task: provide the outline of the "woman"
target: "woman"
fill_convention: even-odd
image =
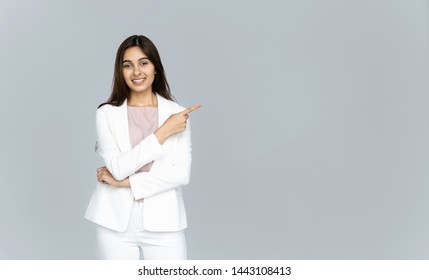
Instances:
[[[186,215],[183,202],[181,186],[189,184],[191,164],[191,138],[188,114],[202,105],[197,105],[186,109],[179,106],[173,100],[158,51],[153,43],[147,37],[134,35],[126,39],[118,49],[115,64],[112,92],[107,102],[100,105],[96,112],[97,149],[106,165],[97,169],[97,185],[86,212],[85,217],[97,224],[97,235],[100,257],[104,259],[186,259],[186,247],[184,230],[187,226]]]

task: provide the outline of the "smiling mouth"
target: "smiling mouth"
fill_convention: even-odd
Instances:
[[[144,82],[145,78],[140,78],[142,79],[134,79],[131,81],[135,84],[142,84]]]

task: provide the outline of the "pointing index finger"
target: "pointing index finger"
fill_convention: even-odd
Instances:
[[[203,105],[199,104],[196,104],[196,105],[189,107],[183,111],[184,114],[188,114],[193,111],[201,107]]]

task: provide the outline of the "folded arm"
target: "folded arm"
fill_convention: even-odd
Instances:
[[[154,133],[150,134],[133,148],[125,152],[121,153],[116,140],[110,128],[107,117],[106,111],[98,109],[96,116],[96,125],[98,144],[98,151],[101,156],[102,157],[107,168],[115,179],[119,181],[124,179],[146,164],[154,160],[164,154],[163,148]]]
[[[106,165],[106,169],[100,168],[97,171],[97,179],[102,183],[107,183],[119,187],[123,187],[130,186],[136,199],[147,197],[173,188],[188,184],[190,178],[191,162],[191,139],[190,124],[187,122],[189,113],[202,106],[198,104],[170,116],[161,127],[144,139],[131,150],[121,153],[117,143],[109,125],[106,113],[101,110],[97,110],[97,116],[96,121],[99,152],[103,159]],[[142,166],[156,159],[165,154],[162,145],[172,134],[178,137],[177,142],[177,146],[171,161],[171,165],[161,170],[159,169],[146,172],[134,173]]]
[[[186,130],[178,134],[177,146],[175,154],[173,155],[173,159],[168,167],[161,169],[152,170],[148,172],[142,172],[130,175],[129,178],[129,184],[136,199],[146,198],[159,193],[188,184],[190,179],[192,158],[191,153],[192,149],[191,144],[191,136],[189,122]]]

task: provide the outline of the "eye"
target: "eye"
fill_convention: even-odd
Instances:
[[[142,66],[144,66],[148,64],[148,61],[141,61],[140,64]]]
[[[123,68],[130,68],[131,66],[132,65],[128,63],[124,63],[126,64],[123,64]]]

